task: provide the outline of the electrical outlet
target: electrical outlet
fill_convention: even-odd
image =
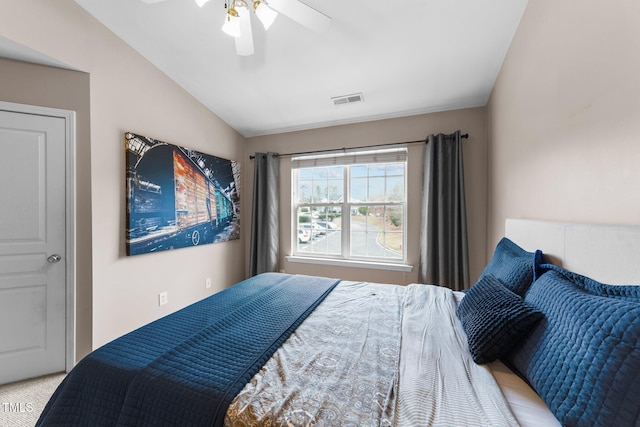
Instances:
[[[207,288],[211,288],[212,284],[211,279],[209,276],[207,279],[206,277],[205,286]]]
[[[168,303],[168,294],[166,291],[158,294],[158,301],[159,307]]]

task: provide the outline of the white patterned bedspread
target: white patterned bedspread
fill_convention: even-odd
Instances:
[[[248,426],[509,426],[518,425],[489,369],[474,363],[468,350],[465,335],[455,314],[456,301],[450,289],[427,285],[400,286],[343,281],[297,329],[234,400],[227,412],[224,425],[235,427]]]

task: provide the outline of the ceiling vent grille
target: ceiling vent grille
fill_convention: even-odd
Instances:
[[[331,98],[335,106],[343,105],[360,102],[363,102],[364,100],[362,93],[357,93],[355,94],[346,95],[342,96],[334,97]]]

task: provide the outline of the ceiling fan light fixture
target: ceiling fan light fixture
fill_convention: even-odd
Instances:
[[[239,17],[238,13],[234,7],[230,7],[227,12],[224,23],[221,29],[228,35],[232,37],[240,37],[241,35]]]
[[[256,0],[253,4],[255,11],[256,15],[264,26],[265,30],[268,30],[278,15],[276,11],[269,7],[269,5],[264,1]]]
[[[267,31],[280,13],[315,31],[326,30],[332,20],[328,16],[306,5],[299,0],[225,0],[224,5],[226,11],[225,20],[221,29],[226,34],[235,38],[236,53],[242,57],[254,54],[250,4],[253,4],[254,13]],[[203,2],[209,0],[194,0],[198,2]],[[145,2],[154,0],[141,0]]]

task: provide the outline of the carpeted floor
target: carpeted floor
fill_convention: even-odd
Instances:
[[[4,385],[0,385],[0,427],[33,427],[38,419],[48,400],[63,379],[65,375],[64,373],[58,373],[37,378]]]

